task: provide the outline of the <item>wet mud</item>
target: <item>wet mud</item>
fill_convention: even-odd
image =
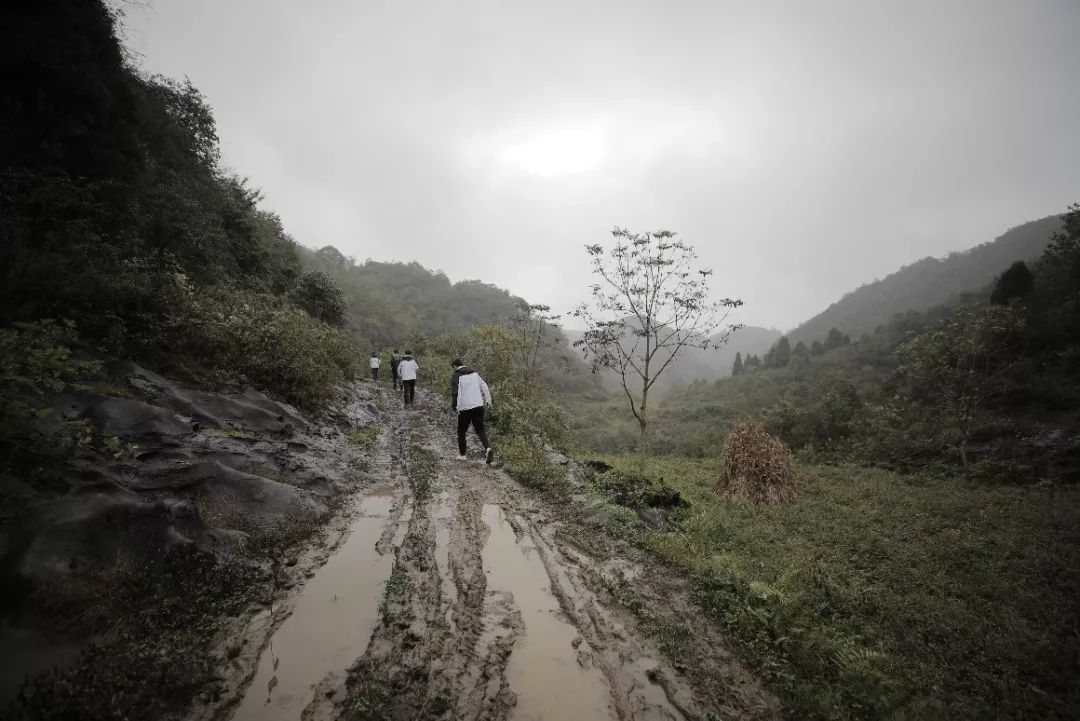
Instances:
[[[289,616],[273,634],[261,656],[257,672],[232,718],[238,721],[291,721],[298,718],[309,702],[315,686],[326,676],[349,666],[365,649],[376,621],[384,584],[390,573],[393,558],[379,553],[376,547],[389,517],[393,498],[393,486],[383,485],[363,496],[344,543],[303,587]]]
[[[733,657],[712,629],[692,625],[680,658],[670,658],[641,626],[641,616],[627,610],[628,595],[649,606],[654,621],[674,623],[694,615],[686,590],[674,578],[606,542],[569,510],[572,505],[529,492],[496,468],[456,458],[450,418],[433,394],[419,392],[415,407],[405,410],[384,390],[383,430],[371,473],[373,483],[360,499],[358,509],[340,528],[340,536],[300,565],[305,579],[247,628],[246,663],[234,662],[235,696],[199,718],[336,720],[462,719],[475,721],[780,719],[781,707]]]

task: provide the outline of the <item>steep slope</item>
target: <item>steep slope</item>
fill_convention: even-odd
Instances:
[[[924,258],[884,278],[865,285],[847,294],[841,299],[788,334],[791,344],[801,341],[809,345],[815,340],[823,340],[831,328],[837,328],[854,339],[865,333],[873,333],[877,326],[888,323],[895,314],[912,310],[921,311],[946,302],[955,295],[983,289],[1016,260],[1032,260],[1043,252],[1052,233],[1062,227],[1059,216],[1049,216],[1013,228],[993,241],[945,258]]]

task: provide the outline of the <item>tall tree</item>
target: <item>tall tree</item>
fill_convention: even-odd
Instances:
[[[850,339],[834,326],[829,332],[824,345],[824,350],[829,351],[843,346],[850,342]]]
[[[1014,299],[1022,299],[1031,293],[1034,282],[1033,276],[1025,262],[1021,260],[1015,262],[1003,273],[997,278],[990,299],[993,304],[1007,304]]]
[[[791,352],[792,359],[798,366],[805,366],[810,361],[810,352],[806,345],[801,341],[799,341]]]
[[[1007,306],[991,305],[981,312],[962,308],[942,323],[908,339],[896,351],[902,362],[897,371],[901,398],[920,416],[932,415],[945,441],[956,449],[966,473],[969,467],[968,443],[981,411],[989,399],[1002,391],[1003,379],[1017,359],[1013,348],[1017,335],[1023,326],[1023,319],[1015,309]]]
[[[732,376],[740,375],[744,372],[743,361],[741,356],[741,352],[737,352],[733,365],[731,373]]]
[[[584,348],[595,369],[608,368],[616,372],[632,413],[640,425],[639,447],[643,455],[647,450],[648,408],[649,392],[660,376],[677,360],[684,348],[693,347],[704,349],[720,347],[738,326],[726,323],[730,311],[743,304],[741,300],[726,298],[711,301],[708,280],[713,271],[697,267],[695,250],[670,231],[634,233],[616,227],[612,232],[615,242],[610,249],[599,244],[586,246],[597,281],[591,287],[591,301],[580,305],[572,314],[585,322],[586,330],[578,345]]]
[[[774,348],[773,355],[773,361],[774,367],[781,368],[786,367],[790,361],[791,355],[791,349],[789,340],[786,336],[782,336],[777,342]]]
[[[815,340],[811,345],[811,356],[819,356],[825,353],[825,349],[821,341]]]

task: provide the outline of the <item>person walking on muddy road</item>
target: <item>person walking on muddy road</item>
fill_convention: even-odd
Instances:
[[[414,399],[416,379],[419,370],[419,366],[414,359],[410,350],[406,350],[405,354],[398,366],[398,371],[402,384],[403,389],[404,405],[408,406],[412,404]]]
[[[459,460],[466,460],[466,433],[471,423],[483,446],[486,464],[491,464],[493,460],[493,450],[488,442],[484,422],[485,407],[492,406],[492,397],[487,384],[478,373],[455,358],[451,364],[453,369],[451,385],[452,395],[452,406],[458,412],[457,433]]]
[[[402,359],[402,357],[398,349],[394,349],[391,356],[391,367],[393,388],[396,392],[399,386],[399,365]]]
[[[369,360],[369,365],[371,372],[372,380],[377,382],[381,363],[377,353],[373,351]]]

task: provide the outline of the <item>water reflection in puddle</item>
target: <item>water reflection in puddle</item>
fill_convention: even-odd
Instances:
[[[573,643],[577,636],[575,628],[567,621],[550,589],[548,576],[542,562],[528,537],[519,542],[500,506],[484,504],[481,516],[490,533],[483,551],[483,561],[489,591],[511,591],[523,618],[525,629],[524,638],[518,640],[511,655],[507,673],[511,689],[517,696],[517,704],[511,716],[516,721],[554,721],[562,719],[585,721],[617,718],[610,702],[608,687],[600,671],[594,668],[584,668],[579,664]]]
[[[262,655],[256,675],[232,718],[236,721],[296,721],[312,698],[312,687],[332,672],[342,672],[364,653],[377,617],[384,584],[392,568],[393,554],[381,555],[375,549],[393,502],[394,485],[376,487],[361,500],[360,510],[344,543],[305,585],[296,601],[294,610],[273,635],[270,644]]]

